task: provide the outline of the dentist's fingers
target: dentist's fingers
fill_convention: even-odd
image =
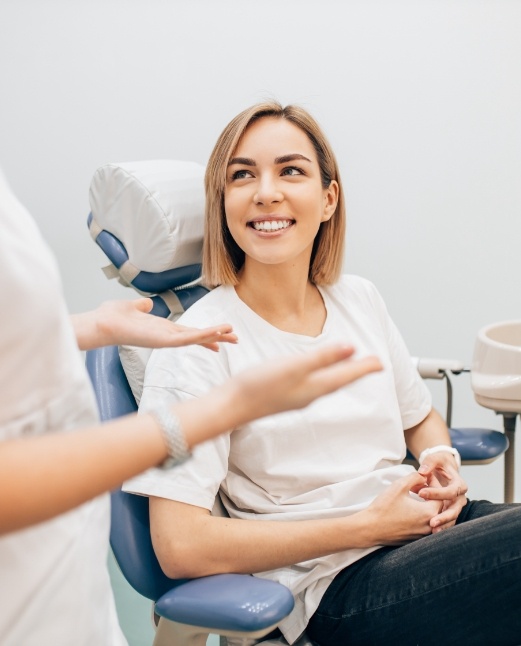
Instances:
[[[315,397],[331,392],[356,380],[368,374],[382,370],[382,366],[379,360],[373,356],[360,359],[350,359],[353,353],[351,348],[332,348],[331,350],[309,362],[307,368],[310,373],[308,386],[309,394]]]
[[[300,356],[265,362],[238,375],[236,384],[241,390],[245,405],[250,419],[287,410],[305,407],[315,399],[338,389],[372,372],[381,370],[381,365],[377,358],[372,357],[356,360],[351,358],[354,351],[351,346],[333,345]]]

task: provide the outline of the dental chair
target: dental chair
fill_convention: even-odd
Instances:
[[[109,164],[98,169],[92,181],[90,192],[91,213],[87,221],[91,235],[111,262],[105,273],[142,294],[153,297],[154,305],[152,313],[175,320],[182,312],[206,292],[200,276],[204,208],[203,167],[195,163],[163,160],[120,164]],[[272,631],[293,608],[294,600],[289,590],[280,584],[247,575],[225,574],[190,580],[173,580],[164,575],[154,554],[149,529],[148,498],[117,491],[112,492],[111,546],[116,560],[126,580],[140,594],[152,600],[156,632],[154,646],[204,646],[209,634],[221,635],[221,644],[253,644]],[[136,411],[143,383],[144,369],[151,350],[113,346],[87,352],[87,366],[95,391],[102,421],[110,420]],[[451,429],[453,445],[459,450],[464,464],[484,464],[500,456],[509,445],[502,432],[484,429]],[[418,362],[418,368],[423,377],[447,380],[450,395],[449,372],[456,374],[464,368],[459,363],[429,361]],[[298,646],[310,644],[304,636]],[[280,642],[269,640],[264,644]]]

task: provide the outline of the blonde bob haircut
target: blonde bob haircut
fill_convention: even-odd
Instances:
[[[223,130],[211,154],[205,174],[206,207],[205,216],[205,232],[203,248],[203,274],[205,283],[211,287],[223,284],[234,285],[238,284],[238,273],[244,262],[244,253],[233,239],[227,226],[224,201],[227,178],[227,168],[242,136],[252,123],[266,117],[285,119],[299,127],[309,138],[316,152],[321,174],[322,185],[325,190],[334,179],[339,184],[339,191],[337,207],[332,217],[321,224],[314,242],[310,264],[309,277],[314,284],[323,285],[336,283],[341,272],[343,259],[345,232],[345,204],[338,167],[334,154],[322,130],[310,114],[301,107],[290,105],[284,107],[276,101],[254,105],[237,115]]]

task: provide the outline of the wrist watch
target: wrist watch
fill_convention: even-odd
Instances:
[[[162,463],[157,466],[161,469],[169,469],[183,463],[191,456],[191,452],[187,444],[178,418],[169,406],[163,406],[149,412],[155,417],[158,423],[164,439],[169,455]]]
[[[423,450],[420,455],[418,461],[421,466],[424,460],[427,456],[437,452],[447,452],[451,453],[454,457],[458,467],[458,469],[461,465],[461,457],[457,449],[453,447],[446,445],[441,445]]]

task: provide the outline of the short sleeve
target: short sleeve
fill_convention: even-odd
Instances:
[[[203,443],[195,447],[191,458],[183,464],[168,470],[153,468],[126,482],[123,487],[124,491],[137,494],[164,498],[212,510],[221,483],[226,476],[228,469],[228,459],[230,448],[230,433],[219,436],[214,440]],[[225,379],[226,372],[218,357],[212,357],[206,348],[194,347],[155,351],[147,367],[144,388],[139,408],[140,413],[152,411],[160,405],[178,403],[202,394]],[[201,353],[207,353],[204,361],[200,361]]]
[[[396,391],[404,430],[411,428],[421,422],[428,415],[432,408],[432,396],[414,365],[404,340],[390,316],[382,297],[371,283],[371,297],[383,327],[386,336],[390,359],[392,367]]]
[[[204,443],[195,447],[192,457],[185,463],[169,470],[151,469],[136,477],[124,483],[123,490],[131,493],[168,499],[212,510],[220,485],[227,473],[230,441],[228,434],[221,436],[213,441]]]

